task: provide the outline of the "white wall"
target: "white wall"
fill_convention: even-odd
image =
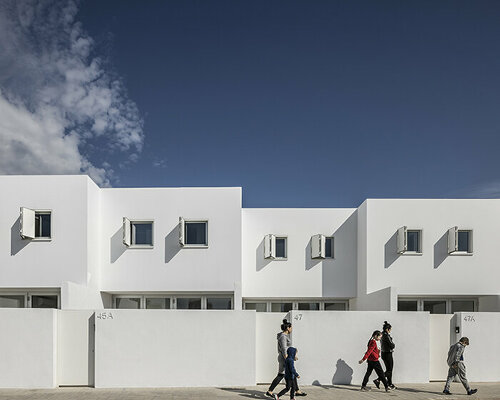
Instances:
[[[95,386],[100,388],[111,387],[123,387],[246,386],[255,384],[255,311],[186,310],[102,310],[96,312],[96,351]],[[99,318],[104,313],[108,318]]]
[[[241,188],[151,188],[121,189],[101,189],[101,230],[102,234],[101,273],[102,290],[107,292],[188,291],[196,292],[215,291],[233,292],[241,280]],[[154,249],[140,249],[126,248],[122,242],[122,217],[133,219],[154,219]],[[178,241],[178,229],[179,217],[208,219],[208,235],[209,247],[204,249],[181,248]],[[235,299],[235,303],[241,303],[241,299]]]
[[[256,313],[256,382],[270,384],[278,372],[277,334],[281,332],[280,327],[284,318],[286,317],[286,313]]]
[[[0,309],[0,319],[1,323],[0,336],[0,388],[53,388],[56,384],[56,357],[57,321],[56,310],[46,309]]]
[[[466,347],[464,354],[464,361],[467,371],[467,377],[470,382],[498,382],[500,375],[500,365],[498,362],[498,354],[500,351],[500,343],[498,338],[500,330],[500,313],[494,312],[486,312],[482,313],[456,313],[456,323],[460,328],[460,332],[455,338],[454,343],[464,336],[470,339],[470,345]],[[446,354],[444,356],[446,361]]]
[[[451,344],[451,333],[455,330],[452,321],[455,315],[451,314],[431,314],[429,317],[430,353],[430,381],[441,381],[446,380],[448,371],[447,358],[447,353]]]
[[[415,200],[376,200],[368,199],[367,207],[367,294],[391,286],[396,287],[399,295],[477,295],[498,294],[500,290],[500,273],[497,260],[498,236],[498,227],[500,223],[500,200],[429,200],[425,199]],[[396,255],[396,230],[402,226],[423,230],[423,254],[419,256],[413,255]],[[447,254],[447,230],[454,226],[464,229],[473,229],[473,246],[474,254],[470,256],[456,256]],[[477,279],[478,275],[489,279]]]
[[[57,386],[92,386],[94,382],[94,310],[57,310]]]
[[[1,288],[32,288],[45,287],[60,288],[63,281],[71,281],[78,284],[87,284],[87,237],[86,233],[87,213],[87,176],[0,176],[0,192],[10,194],[2,197],[0,211],[0,249],[0,264],[2,268]],[[19,224],[20,206],[35,209],[52,209],[52,241],[40,241],[22,240],[19,234]]]
[[[391,334],[395,343],[393,380],[395,384],[402,383],[425,383],[429,381],[429,314],[422,312],[382,312],[342,311],[308,312],[292,311],[293,330],[292,335],[294,347],[298,348],[298,359],[296,368],[301,377],[299,384],[307,385],[318,383],[323,385],[340,384],[360,384],[366,371],[367,364],[358,365],[358,361],[362,358],[367,348],[367,343],[373,331],[381,329],[384,320],[390,321],[393,329]]]
[[[356,255],[357,224],[355,209],[242,209],[242,285],[244,298],[298,298],[317,297],[343,298],[356,297]],[[284,234],[288,236],[288,257],[286,261],[269,260],[264,258],[263,239],[266,234]],[[335,259],[317,260],[311,259],[310,242],[312,235],[321,234],[334,237]]]

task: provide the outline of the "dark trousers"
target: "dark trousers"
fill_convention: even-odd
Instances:
[[[272,393],[276,387],[281,381],[284,377],[284,374],[278,373],[277,375],[272,382],[269,388],[268,387],[268,391]],[[299,389],[297,381],[295,380],[296,387],[295,391],[298,391]]]
[[[389,386],[393,385],[392,378],[393,364],[394,366],[393,357],[393,353],[391,352],[382,352],[381,356],[386,368],[385,375],[386,378]]]
[[[362,383],[362,387],[365,387],[368,381],[373,370],[377,373],[378,377],[379,380],[383,383],[384,387],[388,386],[382,367],[379,361],[372,361],[368,360],[367,362],[368,364],[367,371],[365,375]]]
[[[292,379],[285,379],[286,383],[286,387],[278,393],[278,399],[290,390],[290,399],[294,399],[295,397],[295,393],[298,389],[298,385],[297,380],[296,378]]]

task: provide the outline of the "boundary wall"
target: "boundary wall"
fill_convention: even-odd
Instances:
[[[293,323],[292,342],[299,349],[296,367],[301,376],[301,385],[360,384],[367,364],[359,365],[371,333],[387,319],[393,326],[392,335],[396,344],[394,383],[425,383],[431,380],[445,380],[447,348],[462,336],[468,336],[471,342],[465,353],[469,381],[493,382],[499,380],[500,368],[494,357],[500,350],[497,334],[500,330],[500,314],[493,312],[460,313],[438,316],[422,312],[357,311],[293,311],[286,315],[282,313],[257,313],[253,311],[187,310],[105,310],[85,311],[41,309],[0,309],[2,324],[0,331],[0,388],[52,388],[63,385],[94,385],[99,388],[134,387],[153,387],[252,386],[258,383],[269,383],[277,373],[276,335],[284,316]]]

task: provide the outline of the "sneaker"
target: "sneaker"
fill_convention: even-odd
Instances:
[[[444,389],[446,390],[443,390],[443,394],[447,395],[451,395],[452,393],[448,390]]]
[[[274,400],[279,400],[279,398],[277,394],[273,394],[273,396]]]
[[[467,395],[471,395],[475,394],[478,390],[479,389],[472,389],[468,391],[467,394]]]
[[[385,386],[385,391],[388,392],[392,391],[392,390],[388,385],[386,388]]]
[[[369,391],[372,389],[369,387],[364,386],[359,390],[364,391]]]
[[[373,379],[373,382],[377,388],[378,389],[380,389],[380,381],[379,379],[375,379],[374,381]]]
[[[266,391],[265,396],[272,398],[274,398],[274,394],[268,391]]]
[[[389,385],[389,387],[393,390],[397,389],[397,387],[393,384]]]

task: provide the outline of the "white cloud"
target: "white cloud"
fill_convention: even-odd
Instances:
[[[104,61],[93,54],[94,42],[85,32],[76,18],[78,7],[76,2],[55,0],[27,1],[0,1],[0,174],[39,174],[88,173],[98,184],[108,186],[114,175],[109,162],[100,166],[92,164],[89,152],[95,141],[97,148],[120,154],[128,161],[136,161],[142,149],[144,139],[143,122],[135,103],[129,99],[122,81],[103,67]]]
[[[483,183],[473,187],[466,191],[467,197],[482,198],[500,198],[500,181],[493,181],[491,182]]]

